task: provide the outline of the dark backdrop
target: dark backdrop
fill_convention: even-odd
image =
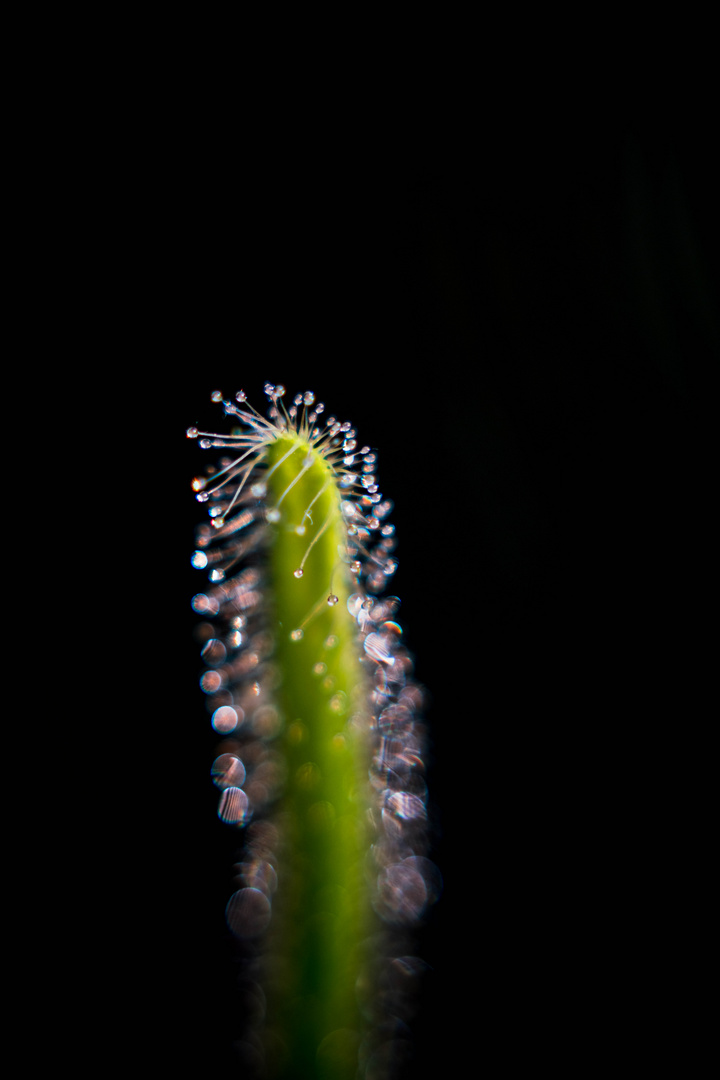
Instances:
[[[197,462],[183,432],[190,423],[222,424],[209,391],[246,389],[259,405],[264,381],[283,382],[291,392],[310,388],[379,451],[380,488],[396,502],[401,620],[428,695],[429,776],[435,827],[433,852],[446,886],[421,938],[429,970],[417,1030],[414,1075],[452,1074],[459,1056],[497,1057],[503,1062],[606,1060],[630,1029],[657,1038],[645,987],[669,984],[676,953],[664,934],[669,901],[691,860],[680,814],[702,816],[704,789],[691,781],[709,717],[699,695],[708,575],[709,380],[718,352],[716,172],[707,140],[678,112],[662,117],[649,110],[563,121],[537,112],[490,126],[480,110],[456,130],[435,120],[433,140],[402,138],[392,122],[311,122],[290,110],[280,128],[261,133],[249,122],[232,131],[188,103],[169,123],[143,126],[131,165],[122,165],[110,230],[118,255],[109,330],[109,366],[137,406],[138,434],[129,455],[148,504],[137,539],[151,570],[145,625],[152,644],[157,681],[144,694],[153,769],[172,784],[151,786],[164,809],[142,828],[147,878],[158,897],[157,993],[172,1003],[173,1024],[157,1032],[164,1054],[227,1071],[236,1005],[222,912],[229,893],[233,844],[215,818],[215,794],[207,776],[214,743],[199,695],[189,599],[197,585],[188,563],[197,508],[188,484]]]

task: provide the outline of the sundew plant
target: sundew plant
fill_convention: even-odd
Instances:
[[[212,396],[229,419],[227,435],[188,429],[187,436],[220,453],[220,460],[191,483],[210,520],[199,526],[192,563],[206,580],[193,599],[204,666],[200,682],[213,727],[221,738],[211,776],[219,791],[218,815],[238,836],[235,888],[227,903],[226,918],[235,943],[246,1009],[244,1037],[238,1049],[247,1076],[339,1080],[391,1079],[408,1050],[408,1026],[422,963],[413,950],[412,933],[440,892],[440,875],[429,858],[421,690],[412,680],[412,659],[403,644],[398,597],[386,593],[396,567],[392,502],[380,492],[375,449],[361,444],[351,424],[327,415],[311,391],[296,395],[286,408],[284,387],[266,384],[267,417],[255,410],[242,390],[230,401],[217,391]]]

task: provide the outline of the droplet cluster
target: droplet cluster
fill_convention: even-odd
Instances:
[[[411,925],[419,921],[428,907],[436,901],[440,891],[439,872],[426,856],[428,845],[427,812],[427,790],[424,778],[424,729],[420,719],[423,703],[422,690],[412,679],[413,661],[401,640],[402,627],[394,620],[401,603],[397,596],[379,598],[356,592],[348,599],[348,610],[357,622],[366,665],[370,675],[369,707],[372,715],[373,751],[369,780],[373,794],[371,815],[375,834],[371,855],[376,875],[373,905],[383,920],[392,924]]]

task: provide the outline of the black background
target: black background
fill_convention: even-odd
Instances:
[[[245,389],[259,408],[266,379],[316,396],[378,450],[381,491],[395,501],[402,625],[428,696],[428,773],[434,825],[433,853],[446,885],[420,940],[429,969],[416,1030],[413,1075],[434,1075],[469,1054],[517,1067],[531,1059],[562,1064],[608,1061],[631,1032],[655,1043],[661,1036],[650,1000],[670,993],[681,947],[671,943],[673,899],[690,872],[688,821],[703,815],[704,785],[691,781],[710,720],[700,692],[708,570],[710,420],[706,408],[718,348],[716,171],[709,141],[682,111],[640,107],[564,116],[537,106],[489,117],[480,102],[458,114],[428,111],[432,133],[405,112],[309,112],[291,102],[268,125],[248,110],[230,121],[187,93],[167,111],[159,104],[129,140],[133,152],[98,164],[100,175],[113,174],[96,242],[112,269],[88,291],[112,379],[125,407],[123,456],[133,490],[127,543],[148,573],[135,569],[127,625],[142,674],[128,661],[148,765],[138,768],[137,837],[130,888],[140,943],[138,979],[173,1019],[148,1023],[165,1063],[197,1060],[202,1076],[226,1076],[237,1026],[224,908],[231,886],[232,839],[217,821],[209,768],[215,743],[197,686],[199,667],[189,600],[198,584],[189,562],[199,509],[189,488],[199,452],[183,435],[190,423],[222,428],[222,413],[208,395]]]

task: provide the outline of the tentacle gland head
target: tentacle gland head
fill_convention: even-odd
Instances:
[[[196,498],[207,507],[209,521],[199,528],[192,565],[208,574],[209,584],[192,599],[200,624],[204,670],[201,681],[213,725],[222,738],[212,775],[220,791],[219,816],[244,834],[237,886],[226,911],[229,926],[246,951],[270,929],[289,981],[275,996],[275,1036],[292,1042],[292,1054],[308,1064],[333,1031],[358,1032],[358,1046],[371,1046],[362,1030],[374,1008],[358,999],[358,987],[371,985],[377,960],[378,928],[386,934],[417,923],[440,892],[439,872],[426,857],[427,837],[420,689],[411,681],[412,661],[402,642],[398,597],[381,595],[396,568],[394,528],[387,520],[393,504],[379,492],[375,451],[359,444],[352,424],[327,415],[311,391],[296,395],[286,408],[284,387],[265,384],[270,411],[263,417],[240,390],[232,401],[213,393],[235,425],[228,435],[187,429],[187,436],[224,453],[217,467],[192,480]],[[317,935],[318,915],[327,909],[334,931]],[[314,989],[302,986],[309,953],[313,953]],[[386,962],[397,962],[397,946],[386,940]],[[418,970],[419,960],[404,956],[405,968]],[[292,1016],[282,1001],[294,1001]]]

